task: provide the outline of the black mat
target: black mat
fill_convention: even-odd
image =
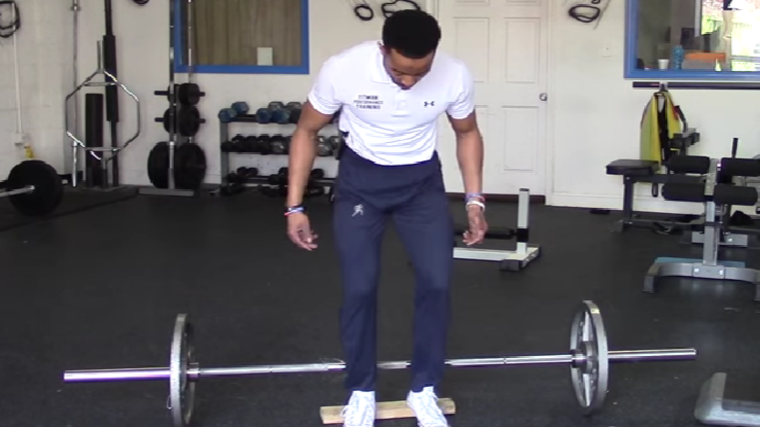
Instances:
[[[320,250],[308,253],[295,249],[285,236],[281,200],[247,195],[222,199],[138,198],[0,233],[0,255],[4,261],[0,301],[0,427],[172,426],[166,407],[166,383],[62,384],[64,369],[166,365],[175,314],[189,313],[197,329],[197,356],[205,366],[306,362],[341,356],[338,338],[339,281],[329,228],[329,205],[312,206],[312,218],[321,240]],[[699,256],[699,248],[679,245],[677,236],[662,236],[643,229],[614,235],[608,231],[613,217],[592,215],[583,210],[535,207],[531,219],[531,237],[543,246],[544,257],[521,273],[499,273],[495,265],[457,260],[453,293],[454,315],[450,338],[450,357],[486,356],[504,354],[561,353],[568,351],[570,318],[581,299],[592,299],[601,306],[612,349],[695,347],[701,352],[697,362],[613,365],[609,392],[604,412],[590,419],[579,415],[566,366],[449,370],[440,395],[456,399],[458,414],[451,419],[454,426],[534,426],[557,427],[598,426],[698,426],[692,414],[700,384],[718,370],[740,375],[757,370],[759,308],[749,285],[671,280],[655,295],[641,293],[645,270],[657,256]],[[205,380],[198,385],[196,427],[319,426],[319,407],[344,403],[341,373]],[[380,359],[406,359],[410,356],[413,277],[400,241],[391,231],[387,237],[380,297]],[[381,372],[379,399],[397,401],[406,397],[407,372]],[[491,223],[512,226],[515,206],[489,207]],[[378,423],[387,426],[416,426],[412,419]],[[461,216],[461,202],[451,206]]]
[[[8,198],[0,198],[0,231],[4,231],[13,228],[47,220],[51,218],[78,212],[100,206],[125,200],[137,196],[137,189],[134,187],[125,187],[107,191],[65,187],[64,197],[61,203],[53,213],[44,217],[30,217],[19,214],[11,204]]]

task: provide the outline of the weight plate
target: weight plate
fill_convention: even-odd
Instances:
[[[63,198],[63,184],[61,178],[53,167],[41,160],[26,160],[14,166],[10,172],[6,182],[6,187],[8,191],[20,189],[29,186],[34,186],[34,190],[28,193],[9,196],[10,201],[14,208],[20,213],[27,216],[41,216],[46,215],[54,211]]]
[[[149,153],[148,162],[148,176],[151,183],[157,188],[168,189],[169,181],[169,176],[168,172],[169,168],[169,147],[168,142],[163,141],[157,143]]]
[[[193,329],[187,318],[187,314],[181,314],[176,317],[170,356],[170,408],[175,427],[185,427],[189,425],[193,412],[196,382],[189,377],[190,368],[197,368],[194,357]]]
[[[174,176],[176,188],[180,189],[197,190],[203,182],[206,174],[207,166],[205,153],[201,147],[194,143],[185,143],[178,145],[175,149]]]
[[[571,344],[570,349],[572,354],[582,356],[582,360],[571,364],[571,376],[575,394],[584,414],[589,415],[600,409],[603,405],[608,389],[609,367],[607,338],[599,308],[592,301],[584,301],[574,316],[571,329]]]
[[[179,85],[177,96],[179,103],[186,105],[197,105],[201,97],[201,93],[200,89],[198,85],[194,83],[184,83]]]
[[[201,117],[198,108],[194,106],[183,106],[178,110],[177,117],[177,130],[181,136],[190,137],[196,135],[200,128],[201,122]]]

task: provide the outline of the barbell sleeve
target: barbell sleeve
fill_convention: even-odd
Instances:
[[[697,358],[697,350],[694,348],[684,348],[680,349],[665,349],[643,350],[609,351],[609,362],[637,362],[660,361],[669,361],[692,360]]]
[[[170,369],[166,367],[147,367],[145,368],[102,369],[100,370],[72,370],[64,372],[64,382],[103,382],[126,381],[168,380],[170,376]]]
[[[235,376],[342,371],[346,368],[343,362],[324,363],[290,364],[202,368],[192,366],[188,374],[192,378]],[[64,373],[64,382],[95,382],[169,380],[170,370],[165,367],[154,367],[152,368],[136,368],[89,370],[71,370]],[[570,364],[584,361],[585,355],[558,354],[556,355],[536,355],[482,358],[452,359],[445,361],[446,365],[454,367],[468,367],[514,365]],[[620,351],[609,351],[608,356],[609,362],[636,362],[690,360],[696,358],[698,352],[693,348],[677,349],[632,350]],[[378,368],[385,370],[402,370],[410,367],[410,361],[390,361],[378,363]]]

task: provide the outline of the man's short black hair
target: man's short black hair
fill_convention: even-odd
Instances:
[[[441,36],[441,31],[437,21],[433,16],[423,11],[410,9],[395,12],[385,21],[382,36],[384,46],[389,49],[394,49],[407,58],[416,59],[424,58],[437,49]]]

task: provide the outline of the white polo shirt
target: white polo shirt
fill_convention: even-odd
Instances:
[[[378,41],[368,41],[350,48],[328,59],[324,64],[308,97],[309,101],[317,111],[330,116],[342,108],[339,124],[340,130],[349,133],[346,144],[362,157],[381,165],[405,165],[430,160],[436,148],[437,138],[437,119],[444,112],[456,119],[464,119],[474,111],[474,82],[471,74],[463,62],[439,50],[429,73],[410,89],[404,90],[394,83],[383,65],[383,58]]]

